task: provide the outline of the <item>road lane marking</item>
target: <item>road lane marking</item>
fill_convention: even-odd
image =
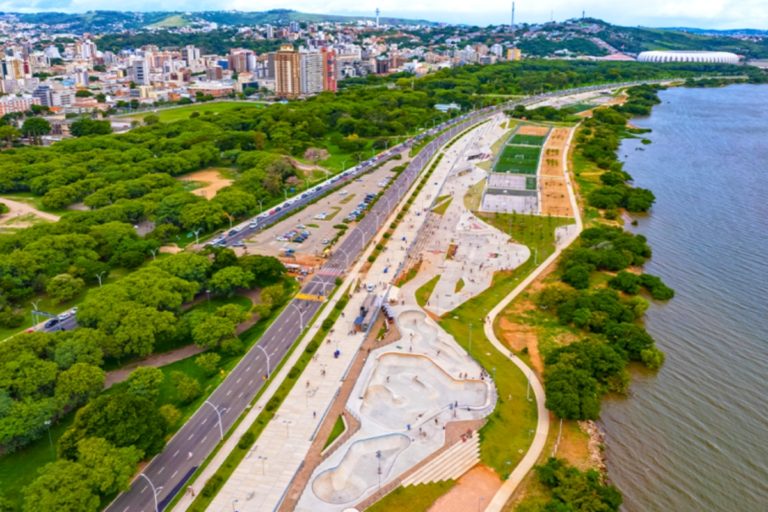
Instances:
[[[207,439],[207,435],[202,439],[201,444],[205,443],[205,442]]]
[[[231,389],[227,391],[226,396],[229,396],[232,392],[232,390]]]
[[[251,369],[251,365],[250,365],[244,370],[247,372],[249,372]],[[257,358],[255,359],[258,359],[258,355]]]
[[[166,466],[164,466],[160,468],[158,472],[158,476],[159,475],[164,471],[165,467]]]
[[[194,437],[194,433],[192,434],[190,434],[188,438],[188,440],[190,440]]]
[[[176,457],[178,455],[179,451],[180,450],[176,450],[172,456],[172,457]]]
[[[143,493],[147,488],[146,484],[142,489],[141,488],[140,494],[144,494]]]
[[[173,478],[178,474],[178,470],[176,470],[171,476],[171,478]]]
[[[241,377],[236,380],[236,384],[239,384],[241,382],[242,378]]]
[[[204,418],[202,422],[201,421],[201,425],[204,425],[207,421],[208,418]]]

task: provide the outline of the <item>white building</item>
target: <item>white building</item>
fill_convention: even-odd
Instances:
[[[740,59],[738,55],[728,52],[704,51],[646,51],[639,54],[637,60],[641,62],[652,62],[657,63],[680,62],[712,63],[733,64],[738,64]]]

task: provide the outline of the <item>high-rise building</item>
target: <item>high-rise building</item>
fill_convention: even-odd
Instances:
[[[182,59],[186,62],[187,66],[191,66],[200,59],[201,55],[200,50],[193,45],[188,45],[181,49],[181,55]]]
[[[46,84],[41,84],[33,91],[32,96],[38,99],[40,105],[44,106],[49,107],[53,106],[53,91],[50,85]]]
[[[309,52],[299,52],[300,62],[300,92],[305,95],[318,93],[324,90],[323,56],[320,52],[314,51]]]
[[[149,64],[145,58],[133,59],[130,68],[130,79],[137,85],[150,85]]]
[[[294,49],[292,45],[282,45],[275,55],[275,67],[276,95],[284,97],[295,97],[299,95],[301,91],[300,80],[300,66],[299,55]]]
[[[323,89],[327,91],[337,92],[337,74],[336,55],[334,51],[329,49],[323,48],[321,52],[322,56]]]

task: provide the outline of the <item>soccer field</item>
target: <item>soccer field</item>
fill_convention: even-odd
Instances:
[[[505,173],[532,174],[536,174],[539,158],[541,151],[541,147],[534,147],[507,145],[503,150],[493,169],[494,172]]]
[[[547,136],[532,135],[520,134],[515,134],[510,141],[509,144],[518,144],[538,146],[543,146]]]

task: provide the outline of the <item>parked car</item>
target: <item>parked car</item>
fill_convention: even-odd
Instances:
[[[57,318],[53,318],[44,323],[44,327],[46,328],[50,328],[55,326],[59,323],[59,319]]]

